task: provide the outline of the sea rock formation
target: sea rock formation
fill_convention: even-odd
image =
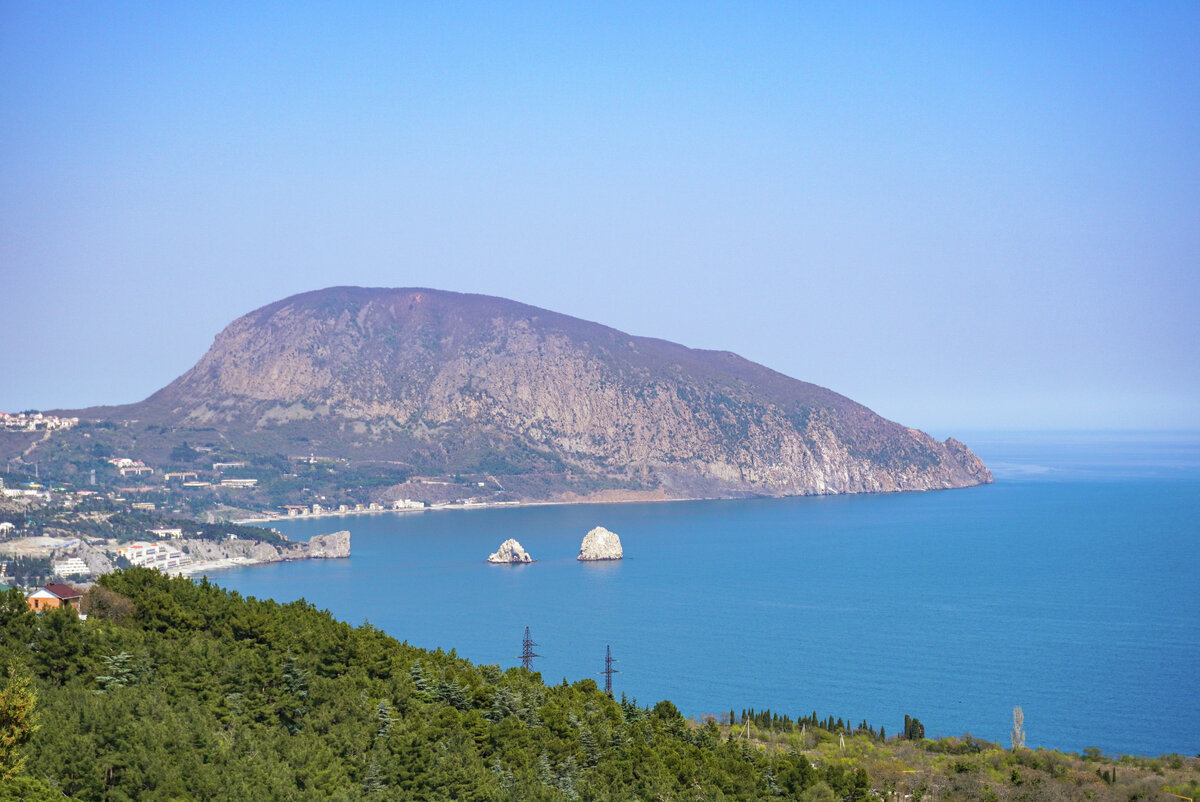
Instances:
[[[616,560],[623,559],[623,548],[618,535],[602,526],[597,526],[588,532],[582,541],[578,560],[583,561]]]
[[[332,559],[350,557],[350,531],[344,530],[332,533],[314,536],[305,544],[300,544],[307,546],[305,558],[325,558]]]
[[[423,289],[336,287],[289,297],[238,318],[217,336],[211,349],[192,369],[140,404],[76,412],[80,417],[128,422],[122,431],[132,437],[146,430],[146,454],[167,461],[172,444],[207,430],[248,453],[293,453],[298,442],[333,458],[412,466],[423,477],[467,476],[522,500],[554,500],[620,490],[676,498],[799,495],[944,489],[992,482],[990,471],[965,445],[900,425],[829,389],[792,378],[728,352],[694,349],[662,340],[629,335],[612,328],[500,298]]]
[[[496,552],[492,554],[488,557],[488,562],[500,564],[510,564],[529,563],[533,562],[533,558],[528,554],[517,540],[511,538],[504,541]]]

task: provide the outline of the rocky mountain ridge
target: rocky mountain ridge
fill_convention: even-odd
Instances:
[[[612,489],[660,493],[668,497],[788,495],[942,489],[991,482],[991,473],[965,445],[951,438],[944,442],[885,419],[833,391],[791,378],[727,352],[706,351],[646,338],[500,298],[430,290],[338,287],[290,297],[245,315],[229,325],[195,367],[141,404],[82,412],[145,421],[180,429],[214,429],[233,442],[285,454],[302,450],[405,466],[414,474],[480,474],[526,488],[525,497],[581,496]]]

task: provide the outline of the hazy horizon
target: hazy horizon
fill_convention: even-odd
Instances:
[[[70,408],[139,402],[190,368],[233,319],[286,296],[334,285],[418,286],[495,295],[690,347],[726,350],[850,397],[890,419],[938,434],[988,430],[1200,430],[1200,65],[1198,4],[1018,4],[986,10],[939,3],[848,8],[786,5],[532,6],[358,4],[349,8],[47,4],[0,5],[0,262],[3,266],[0,410]]]

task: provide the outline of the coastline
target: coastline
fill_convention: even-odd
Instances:
[[[265,564],[276,561],[259,560],[247,557],[232,557],[216,560],[193,563],[165,572],[169,575],[193,578],[198,575],[204,576],[213,571],[218,571],[231,568]]]
[[[593,504],[598,505],[728,500],[721,497],[706,497],[598,498],[586,497],[577,499],[545,501],[524,501],[478,502],[461,504],[447,503],[418,508],[332,511],[299,515],[266,517],[261,516],[233,519],[229,523],[240,525],[269,523],[382,514],[426,513],[436,511],[455,510],[492,509],[508,507],[523,507],[564,506]]]
[[[704,496],[668,497],[648,492],[644,497],[629,497],[629,493],[620,490],[618,495],[600,497],[603,493],[591,496],[557,500],[445,503],[431,505],[421,508],[388,508],[339,511],[335,510],[297,515],[256,516],[232,519],[228,523],[240,525],[269,523],[384,514],[425,513],[434,511],[455,510],[490,509],[509,507],[528,507],[657,503],[708,501],[726,501],[751,498],[774,498],[778,499],[838,496],[868,496],[942,492],[971,489],[990,485],[994,482],[943,488],[784,495]]]

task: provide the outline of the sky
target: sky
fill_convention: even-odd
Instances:
[[[139,401],[190,368],[234,318],[288,295],[334,285],[415,286],[497,295],[689,346],[727,350],[859,400],[886,417],[945,436],[966,429],[1200,429],[1200,3],[877,3],[89,3],[0,2],[0,410],[68,408]]]

